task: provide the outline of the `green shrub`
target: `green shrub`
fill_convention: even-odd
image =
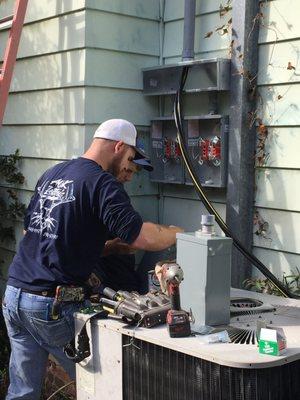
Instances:
[[[261,293],[265,293],[275,295],[282,296],[282,294],[272,283],[269,279],[265,278],[247,278],[243,283],[244,288],[250,290]],[[283,285],[292,293],[300,295],[300,272],[297,266],[295,270],[289,275],[284,274],[282,280]]]

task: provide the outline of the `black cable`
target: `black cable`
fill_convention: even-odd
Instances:
[[[246,248],[244,246],[236,237],[211,203],[207,197],[200,182],[187,150],[185,143],[182,112],[182,108],[181,95],[183,91],[187,76],[188,76],[189,66],[183,67],[179,88],[176,93],[174,104],[174,112],[175,122],[177,129],[177,137],[184,162],[193,181],[195,189],[208,212],[215,215],[216,221],[226,236],[232,238],[234,245],[241,253],[247,259],[264,275],[268,278],[277,289],[286,297],[299,299],[300,297],[292,293],[269,271],[267,267]]]

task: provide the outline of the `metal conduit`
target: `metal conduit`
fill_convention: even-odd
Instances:
[[[189,61],[194,59],[194,49],[195,27],[195,16],[196,4],[196,0],[185,0],[184,17],[184,23],[183,42],[182,61]]]

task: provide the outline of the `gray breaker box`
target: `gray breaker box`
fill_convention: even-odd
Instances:
[[[186,135],[185,139],[190,157],[202,185],[207,187],[226,188],[227,180],[228,126],[228,117],[215,114],[202,116],[188,117],[184,119],[184,127]],[[192,182],[188,172],[185,167],[181,156],[166,157],[166,143],[176,143],[177,131],[174,118],[162,117],[152,120],[151,126],[151,159],[154,169],[150,176],[151,181],[155,182],[185,184],[191,185]],[[202,152],[201,145],[202,140],[207,142],[219,139],[221,157],[218,163],[208,160],[202,160],[201,157]],[[176,152],[178,155],[178,147]]]

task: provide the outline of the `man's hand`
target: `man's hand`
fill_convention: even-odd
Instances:
[[[176,234],[185,231],[181,228],[173,225],[169,226],[162,225],[149,222],[144,222],[141,229],[140,233],[136,240],[132,244],[133,248],[151,251],[158,251],[163,250],[175,244],[176,242]]]
[[[135,249],[134,249],[129,245],[125,243],[119,238],[117,238],[110,240],[106,241],[102,256],[103,257],[113,254],[115,255],[119,255],[123,254],[124,255],[133,254],[135,253]]]

